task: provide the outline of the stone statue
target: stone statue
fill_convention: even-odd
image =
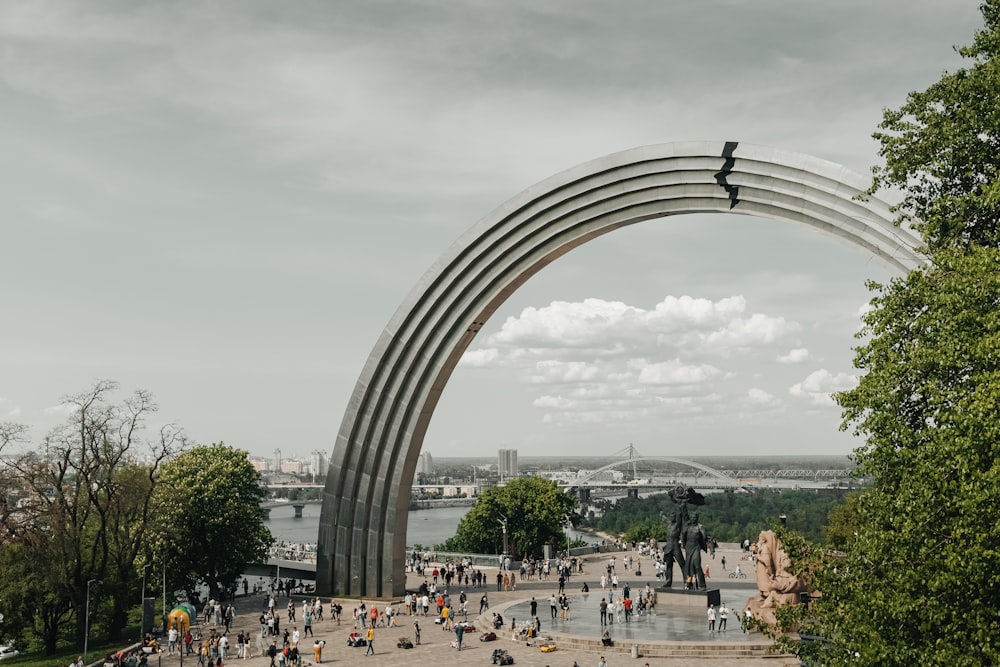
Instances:
[[[686,566],[685,571],[686,576],[691,577],[693,582],[697,589],[701,590],[706,588],[705,576],[701,564],[701,551],[707,551],[707,535],[703,527],[699,522],[699,516],[696,512],[691,518],[691,522],[684,530],[684,538]]]
[[[685,543],[687,531],[684,525],[690,523],[690,517],[688,513],[688,505],[705,505],[705,497],[687,485],[679,484],[667,492],[672,501],[678,505],[678,510],[672,513],[667,521],[667,540],[663,551],[665,570],[665,587],[671,587],[673,578],[673,564],[676,562],[683,577],[688,575],[688,564],[691,554],[682,554],[682,543]],[[704,588],[704,575],[701,571],[701,587]],[[704,531],[699,525],[703,537],[705,536]],[[700,551],[698,556],[700,572]]]
[[[685,562],[680,543],[680,538],[682,525],[678,516],[678,512],[674,511],[671,515],[667,523],[667,536],[663,551],[664,568],[665,576],[665,587],[672,587],[673,571],[674,562],[676,562],[680,570],[682,578],[685,572]]]
[[[772,625],[777,624],[773,609],[784,604],[798,604],[800,600],[799,593],[808,591],[808,586],[804,580],[790,572],[791,560],[773,531],[767,530],[759,534],[756,568],[756,580],[759,596],[749,600],[744,610],[751,610],[754,615]]]

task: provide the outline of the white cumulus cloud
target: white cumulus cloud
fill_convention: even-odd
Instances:
[[[779,354],[776,358],[776,362],[783,364],[797,364],[802,363],[810,359],[810,354],[807,348],[795,348],[784,354]]]
[[[838,373],[834,374],[825,369],[819,369],[809,374],[803,381],[790,387],[789,392],[792,396],[809,400],[813,405],[835,405],[831,393],[848,390],[856,386],[858,381],[858,377],[847,373]]]
[[[773,395],[766,391],[756,387],[752,387],[747,392],[747,398],[750,403],[755,405],[767,407],[775,407],[780,405],[780,400]]]
[[[576,301],[554,301],[545,306],[524,308],[517,316],[508,317],[494,333],[485,332],[480,345],[466,351],[460,364],[468,369],[504,368],[514,370],[535,395],[531,405],[544,412],[545,423],[630,422],[666,414],[717,414],[725,410],[726,401],[747,401],[746,386],[742,386],[740,360],[763,353],[762,362],[789,355],[805,360],[806,350],[787,352],[801,325],[784,317],[748,312],[747,300],[741,295],[712,299],[668,295],[650,308],[595,298]]]
[[[639,374],[638,381],[647,384],[695,384],[704,382],[720,374],[720,370],[713,366],[705,364],[699,365],[691,365],[683,364],[678,358],[670,361],[651,364],[644,367]]]

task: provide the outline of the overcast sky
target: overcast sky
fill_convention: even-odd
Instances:
[[[866,174],[879,157],[872,136],[882,112],[961,64],[952,46],[969,43],[981,21],[976,0],[808,0],[387,2],[59,2],[0,3],[0,295],[0,419],[30,424],[37,443],[62,417],[59,400],[104,378],[153,392],[161,408],[156,420],[175,422],[200,444],[222,441],[262,455],[330,450],[360,370],[384,325],[425,270],[475,221],[526,187],[578,163],[635,146],[696,139],[732,140],[809,153]],[[498,447],[516,447],[522,455],[610,454],[632,444],[645,455],[844,454],[859,443],[838,429],[840,417],[828,393],[856,383],[852,349],[869,279],[888,280],[888,269],[855,247],[794,225],[736,215],[686,215],[650,221],[602,237],[560,259],[522,287],[483,329],[447,386],[423,446],[435,456],[493,455]]]

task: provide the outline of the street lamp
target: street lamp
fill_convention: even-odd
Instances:
[[[162,631],[165,635],[167,631],[167,617],[168,613],[167,608],[167,590],[166,567],[166,561],[164,557],[163,566],[163,596],[162,619]]]
[[[87,659],[89,636],[89,614],[90,592],[90,587],[93,582],[102,583],[98,580],[92,579],[87,582],[86,604],[85,613],[85,636],[83,654],[85,664]]]
[[[504,556],[508,556],[508,539],[507,534],[508,520],[506,516],[502,516],[498,519],[498,523],[501,525],[503,533],[503,550]]]
[[[142,574],[142,584],[140,604],[144,606],[145,594],[145,589],[147,572],[150,568],[150,564],[148,563],[143,567]]]

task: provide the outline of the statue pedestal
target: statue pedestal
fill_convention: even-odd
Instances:
[[[714,604],[718,608],[721,602],[721,596],[720,589],[714,588],[695,590],[688,590],[681,588],[656,587],[656,594],[657,604],[669,607],[694,607],[707,609],[710,604]]]

